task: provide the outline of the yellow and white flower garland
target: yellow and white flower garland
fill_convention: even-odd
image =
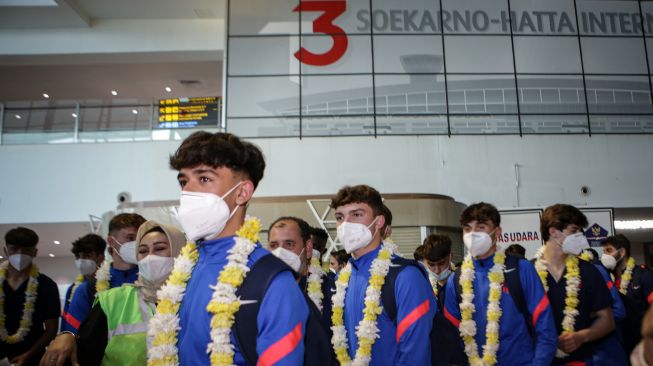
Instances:
[[[632,279],[632,274],[633,270],[636,265],[635,259],[633,257],[629,257],[626,267],[621,277],[621,281],[619,289],[620,293],[624,294],[624,296],[627,292],[628,287]]]
[[[36,265],[32,264],[25,294],[25,301],[23,307],[23,315],[19,324],[19,327],[15,334],[9,335],[6,328],[5,322],[4,299],[4,292],[2,286],[6,278],[6,275],[8,264],[7,260],[4,263],[0,264],[0,340],[8,344],[13,344],[21,342],[28,333],[32,324],[32,318],[35,308],[35,304],[37,296],[39,271]]]
[[[247,265],[249,256],[255,248],[259,240],[260,222],[257,218],[248,218],[243,225],[236,233],[235,243],[228,252],[227,263],[219,274],[216,286],[210,286],[213,291],[213,295],[206,308],[213,315],[210,324],[211,329],[210,333],[211,341],[206,347],[210,354],[211,365],[233,365],[234,349],[230,339],[230,332],[240,305],[236,292],[244,280],[247,273],[250,269]],[[165,285],[157,293],[158,301],[156,314],[150,319],[147,335],[152,346],[148,350],[148,366],[178,365],[177,333],[180,328],[178,312],[185,293],[187,283],[199,256],[195,243],[190,242],[183,247],[180,254],[175,260],[172,272]]]
[[[363,317],[356,328],[356,334],[358,338],[358,349],[353,360],[349,357],[347,331],[344,325],[344,301],[352,270],[350,262],[340,273],[336,285],[336,292],[332,298],[333,303],[332,326],[333,333],[332,342],[336,355],[341,366],[347,366],[351,365],[360,366],[368,365],[371,361],[372,347],[379,336],[379,331],[376,319],[383,309],[380,302],[381,290],[390,267],[392,255],[396,249],[396,245],[385,242],[371,265],[369,283],[365,293]]]
[[[111,277],[110,270],[112,262],[111,260],[106,259],[99,268],[96,272],[95,279],[96,277],[96,293],[98,293],[110,289],[110,281]]]
[[[309,274],[307,282],[307,290],[309,298],[310,298],[320,311],[322,311],[322,301],[324,296],[322,292],[322,284],[324,273],[320,264],[320,255],[319,251],[313,250],[312,256],[309,267]]]
[[[438,295],[438,283],[437,279],[433,276],[432,275],[428,275],[429,281],[435,296],[437,297]]]
[[[462,301],[460,305],[461,315],[461,322],[459,326],[459,330],[464,342],[466,352],[470,365],[475,366],[491,366],[497,363],[496,354],[499,347],[499,326],[502,313],[500,302],[504,280],[505,260],[505,253],[499,252],[494,254],[493,265],[488,275],[490,282],[490,286],[487,312],[486,343],[483,347],[483,355],[481,358],[478,353],[478,347],[475,339],[476,331],[476,323],[473,319],[473,315],[475,311],[473,282],[475,277],[475,272],[471,254],[466,256],[461,268],[460,284],[462,288]]]
[[[579,264],[579,258],[573,255],[567,255],[565,262],[565,267],[566,271],[564,276],[566,281],[565,292],[566,290],[565,307],[563,313],[564,316],[562,322],[563,334],[574,332],[575,328],[576,317],[579,313],[578,309],[579,303],[578,294],[581,282]],[[549,290],[547,281],[548,271],[542,257],[545,248],[543,245],[536,254],[535,267],[542,282],[545,292]],[[556,355],[557,358],[563,358],[569,355],[563,351],[557,348]]]

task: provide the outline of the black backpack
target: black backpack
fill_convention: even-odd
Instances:
[[[619,292],[620,297],[625,307],[626,317],[620,322],[621,334],[623,338],[623,345],[627,355],[631,354],[633,350],[641,340],[641,325],[643,321],[643,313],[640,306],[627,296]],[[650,270],[645,266],[638,266],[640,270],[634,270],[632,276],[631,282],[633,287],[639,287],[642,271]]]
[[[235,315],[235,321],[233,329],[239,349],[248,364],[252,366],[257,365],[258,355],[256,348],[256,341],[258,333],[257,318],[261,303],[270,283],[277,274],[284,271],[292,271],[285,263],[273,255],[269,254],[260,259],[252,266],[243,283],[237,292],[237,296],[251,300],[256,300],[256,302],[240,308]],[[321,321],[321,312],[304,293],[305,300],[309,308],[309,318],[305,327],[304,344],[305,348],[304,365],[323,365],[328,366],[337,365],[328,334]]]

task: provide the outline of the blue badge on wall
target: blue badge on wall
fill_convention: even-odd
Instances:
[[[596,247],[600,246],[600,242],[608,237],[609,233],[606,229],[596,223],[592,224],[584,233],[591,247]]]

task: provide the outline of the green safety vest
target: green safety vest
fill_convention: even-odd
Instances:
[[[119,287],[98,293],[97,301],[106,315],[108,328],[108,341],[102,361],[102,366],[114,366],[145,365],[147,361],[147,344],[146,335],[148,322],[153,313],[153,309],[146,304],[136,287],[129,285]]]

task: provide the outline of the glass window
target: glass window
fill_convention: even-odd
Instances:
[[[229,51],[227,54],[229,58],[229,75],[261,75],[298,74],[298,60],[292,55],[299,47],[299,37],[275,36],[273,37],[231,37],[229,41]]]
[[[404,0],[400,1],[394,0],[372,0],[373,12],[373,29],[375,34],[387,33],[404,34],[429,34],[440,33],[439,2],[432,0]],[[372,23],[368,12],[362,13],[360,18],[368,29]]]
[[[555,114],[564,113],[586,113],[586,106],[582,76],[555,75],[537,76],[532,76],[518,75],[518,80],[520,107],[520,113],[551,113]]]
[[[517,73],[582,73],[578,41],[576,37],[532,37],[514,36],[514,44],[516,57]]]
[[[580,16],[579,22],[581,27],[581,35],[601,35],[641,37],[641,24],[638,1],[578,1],[577,3]]]
[[[297,116],[299,113],[299,77],[280,76],[282,77],[231,77],[228,82],[227,117]]]
[[[371,61],[372,62],[371,40],[370,36],[364,35],[340,35],[338,36],[306,36],[302,37],[302,47],[308,52],[315,54],[316,56],[303,55],[302,69],[302,73],[307,74],[357,73],[372,73]],[[345,39],[347,40],[347,47],[345,52],[339,57],[337,53],[332,57],[327,54],[335,43]],[[315,59],[320,63],[314,66],[310,62]],[[288,54],[294,59],[294,51]],[[328,61],[328,65],[323,63]]]
[[[293,117],[278,117],[266,118],[228,118],[226,128],[228,132],[235,134],[241,137],[295,137],[299,136],[299,118]]]
[[[581,38],[582,44],[583,59],[586,74],[596,73],[615,74],[644,74],[648,73],[643,41],[641,38],[612,38],[585,37]]]
[[[374,120],[372,116],[348,116],[344,115],[335,117],[306,117],[302,118],[302,136],[343,136],[366,135],[374,135]]]
[[[567,114],[563,115],[521,115],[522,131],[523,134],[568,134],[587,133],[588,131],[587,114],[577,115],[572,115]]]
[[[443,0],[442,24],[445,34],[477,34],[479,33],[510,34],[509,19],[507,8],[507,0]]]
[[[650,86],[648,77],[628,76],[586,76],[586,81],[589,111],[591,113],[629,114],[636,113],[653,113],[653,109],[651,103]]]
[[[443,66],[442,47],[442,39],[440,35],[432,36],[423,36],[414,35],[410,36],[374,36],[375,68],[375,73],[440,73],[444,72]]]
[[[123,107],[117,106],[105,106],[101,107],[86,107],[80,108],[80,131],[125,130],[151,129],[151,121],[155,126],[157,122],[153,122],[151,114],[152,107],[148,106],[127,106]],[[215,124],[219,122],[216,119]]]
[[[326,75],[324,76],[307,76],[302,78],[302,109],[306,115],[323,115],[330,116],[334,115],[369,114],[373,114],[372,93],[372,75],[350,76],[338,76]]]
[[[433,134],[444,135],[448,134],[447,121],[446,115],[431,115],[427,116],[377,116],[377,135],[403,135],[408,134],[412,135],[419,134]]]
[[[573,35],[577,34],[576,25],[574,0],[510,0],[511,9],[513,13],[512,17],[513,29],[513,34],[546,35]]]
[[[517,113],[516,102],[516,97],[514,77],[511,75],[477,75],[461,76],[449,75],[447,80],[448,82],[448,95],[449,109],[450,113],[470,114]]]
[[[444,81],[444,75],[377,75],[375,78],[376,94],[376,111],[377,115],[384,114],[390,115],[405,114],[442,114],[446,113],[446,103]]]
[[[75,124],[75,117],[76,109],[71,107],[43,107],[45,108],[23,109],[5,108],[4,115],[3,132],[7,133],[20,132],[52,132],[73,131]]]
[[[453,134],[519,134],[519,125],[517,115],[457,115],[455,116],[450,116],[451,132]]]
[[[645,34],[649,36],[653,35],[653,1],[641,1],[641,7],[642,11],[645,21],[643,22]]]
[[[591,115],[590,117],[592,133],[653,133],[653,116],[649,115],[613,115],[609,116]]]
[[[302,34],[370,34],[370,15],[369,17],[370,4],[369,0],[333,0],[329,1],[302,1],[304,8],[301,14]],[[322,24],[322,20],[317,20],[324,14],[334,17],[334,22]]]
[[[512,47],[510,37],[502,36],[445,36],[445,51],[448,73],[488,73],[492,72],[503,73],[513,73]]]
[[[259,0],[238,0],[236,1],[229,1],[230,14],[229,31],[229,36],[240,35],[284,34],[298,34],[299,30],[299,13],[292,11],[299,5],[299,0],[266,0],[264,7]]]

